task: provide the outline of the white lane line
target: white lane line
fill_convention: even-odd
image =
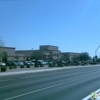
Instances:
[[[0,87],[0,89],[4,88],[9,87],[20,85],[27,83],[31,83],[41,81],[48,79],[51,79],[49,78],[44,78],[46,79],[41,79],[32,81],[24,82],[15,84],[9,85],[4,86]],[[59,77],[53,77],[54,79],[57,78],[62,78],[58,76]],[[64,76],[66,76],[65,74]]]
[[[65,82],[54,85],[40,89],[33,91],[25,93],[12,97],[5,99],[3,100],[10,100],[24,96],[34,93],[38,92],[49,89],[59,86],[70,83],[76,81],[89,77],[91,76],[89,75],[87,76],[86,76],[76,79]],[[92,74],[93,74],[93,73],[92,72]]]
[[[7,81],[14,80],[12,79],[8,79],[4,80],[0,80],[0,82]]]
[[[0,87],[0,89],[9,87],[16,86],[28,83],[29,84],[34,82],[35,81],[35,82],[38,81],[45,80],[46,79],[50,79],[48,78],[38,80],[36,80],[25,82],[14,84],[4,86]],[[86,73],[86,74],[81,76],[80,78],[87,75],[91,75],[96,73],[97,75],[97,72],[100,72],[100,71],[95,71],[95,72],[90,73]],[[77,78],[79,78],[78,76]]]
[[[53,75],[60,74],[69,73],[71,72],[58,72],[56,73],[45,74],[41,75],[31,76],[19,77],[22,79],[30,78],[34,77],[45,76]],[[78,70],[73,70],[72,72],[74,73],[74,72]]]
[[[87,100],[91,98],[91,93],[90,93],[90,95],[87,96],[81,100]],[[100,89],[96,90],[95,92],[97,93],[100,92]],[[98,100],[98,99],[95,99],[95,100]],[[92,91],[91,92],[92,92]],[[100,99],[99,100],[100,100]]]
[[[53,75],[59,74],[63,73],[61,74],[67,73],[71,73],[69,72],[59,72],[55,73],[45,74],[41,75],[31,76],[20,77],[21,79],[25,79],[35,77],[43,76],[48,75],[46,76]],[[74,73],[74,72],[78,70],[73,70],[72,72]],[[91,72],[90,70],[89,72]],[[80,70],[79,69],[79,71],[80,71]]]

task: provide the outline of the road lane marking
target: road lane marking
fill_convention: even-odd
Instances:
[[[46,79],[36,80],[25,82],[14,84],[4,86],[0,87],[0,89],[9,87],[21,85],[26,83],[30,83],[29,84],[34,82],[35,81],[39,81],[47,79],[50,79],[48,78],[44,78]],[[100,72],[100,70],[98,71],[96,71],[88,74],[87,72],[86,74],[81,76],[82,77],[88,75],[95,74],[96,73],[97,75],[97,72]],[[78,76],[77,78],[79,78]],[[58,75],[58,77],[59,77],[59,76]],[[56,78],[56,77],[55,76],[55,78]]]
[[[90,95],[89,95],[82,99],[82,100],[86,100],[91,99],[91,92]],[[99,89],[95,91],[96,93],[100,92],[100,89]],[[97,100],[96,98],[95,100]]]
[[[37,80],[25,82],[15,84],[9,85],[4,86],[0,87],[0,89],[3,88],[9,87],[12,86],[10,87],[15,86],[27,83],[33,83],[35,81],[35,82],[42,81],[47,79],[51,79],[49,78],[44,78],[46,79],[41,79]],[[62,78],[58,76],[57,77],[53,77],[53,79],[58,78]],[[65,74],[63,77],[66,76]]]
[[[86,78],[92,76],[90,74],[87,76],[81,77],[77,79],[72,80],[65,82],[54,85],[47,87],[36,90],[29,92],[25,93],[12,97],[5,99],[3,100],[10,100],[24,96],[34,93],[38,92],[49,89],[59,86],[70,83],[76,81]],[[92,72],[91,74],[93,74]],[[95,71],[95,73],[96,73],[96,72]]]
[[[43,76],[48,75],[46,76],[58,74],[64,73],[63,74],[67,72],[68,73],[71,73],[69,72],[66,71],[66,72],[60,72],[47,74],[40,75],[32,76],[20,77],[21,79],[25,79],[35,77]],[[73,70],[73,72],[78,71],[78,70]],[[91,72],[90,70],[89,72]],[[80,71],[81,70],[79,70],[79,71]]]
[[[53,73],[40,75],[32,76],[20,77],[21,79],[25,79],[34,77],[45,76],[54,75],[59,74],[63,73],[61,74],[67,73],[71,73],[69,72],[56,72],[58,73]],[[77,71],[78,70],[74,70],[73,72]]]
[[[14,80],[12,79],[8,79],[4,80],[0,80],[0,82],[7,81]]]

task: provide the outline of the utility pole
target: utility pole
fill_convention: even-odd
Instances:
[[[97,50],[99,49],[100,45],[99,45],[95,51],[95,58],[97,62]]]
[[[99,45],[95,51],[95,56],[97,56],[97,50],[99,49],[100,45]]]

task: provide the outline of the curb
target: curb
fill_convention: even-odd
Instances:
[[[100,65],[93,65],[91,66],[76,66],[78,67],[74,66],[68,67],[58,68],[54,68],[42,69],[34,70],[22,71],[10,72],[6,72],[0,73],[0,76],[2,76],[15,75],[21,74],[34,73],[40,72],[51,71],[64,69],[79,68],[83,68],[86,67],[84,68],[89,67],[100,66]]]

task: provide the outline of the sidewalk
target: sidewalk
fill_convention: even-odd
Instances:
[[[58,67],[48,67],[48,66],[33,68],[35,67],[31,68],[24,68],[10,69],[8,68],[6,72],[0,72],[0,76],[14,75],[21,74],[32,73],[41,72],[48,71],[59,70],[64,69],[77,68],[90,67],[100,66],[100,65],[88,65],[86,66],[72,66]]]

